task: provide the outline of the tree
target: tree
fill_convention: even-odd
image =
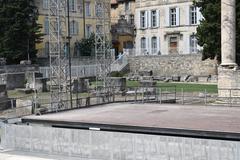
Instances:
[[[0,0],[0,57],[6,58],[8,64],[14,64],[19,63],[19,61],[28,59],[28,53],[31,60],[35,60],[37,51],[35,47],[37,43],[41,42],[41,36],[44,35],[40,33],[41,26],[37,23],[38,17],[38,12],[37,8],[34,4],[34,0]]]
[[[94,52],[95,48],[95,35],[93,33],[89,36],[91,37],[85,38],[84,38],[79,42],[75,42],[75,46],[74,53],[75,51],[74,55],[80,55],[76,53],[80,53],[81,56],[92,56]]]
[[[198,26],[197,31],[198,44],[203,47],[203,53],[202,59],[204,60],[209,58],[212,59],[216,58],[220,63],[221,59],[221,0],[210,0],[212,1],[206,0],[202,0],[195,2],[195,3],[197,7],[199,7],[202,14],[204,18],[201,22],[202,23]],[[237,13],[237,23],[236,27],[237,27],[236,31],[237,39],[236,52],[237,50],[237,63],[240,64],[240,12],[240,1],[236,1]]]

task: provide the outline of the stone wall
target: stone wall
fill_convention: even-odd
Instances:
[[[2,129],[1,146],[5,149],[12,149],[22,151],[39,152],[47,154],[53,154],[69,156],[76,156],[79,158],[101,160],[180,160],[236,160],[240,160],[240,142],[236,141],[213,140],[209,139],[202,139],[166,136],[154,135],[149,135],[129,133],[112,132],[71,129],[54,128],[48,127],[2,124]]]
[[[208,60],[202,61],[201,58],[202,58],[200,54],[193,54],[191,55],[173,55],[151,56],[143,56],[129,57],[130,71],[130,72],[134,73],[139,71],[148,70],[152,70],[154,76],[180,76],[187,75],[200,76],[217,75],[217,64],[215,60]]]
[[[36,65],[7,65],[3,66],[0,66],[0,84],[5,84],[7,90],[10,90],[18,88],[25,88],[26,79],[26,75],[24,74],[31,72],[35,72],[39,70],[38,66]]]

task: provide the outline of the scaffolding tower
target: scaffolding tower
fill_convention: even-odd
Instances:
[[[111,83],[110,78],[112,57],[111,50],[111,36],[110,31],[111,27],[110,18],[110,11],[111,7],[110,0],[96,0],[95,4],[96,10],[96,24],[95,43],[95,47],[96,69],[96,93],[98,97],[101,93],[105,94],[111,92]]]
[[[69,95],[71,100],[71,72],[68,60],[70,46],[69,41],[69,27],[67,22],[67,18],[69,13],[68,11],[69,7],[68,0],[49,0],[48,4],[49,6],[49,41],[50,63],[50,75],[51,107],[52,111],[64,110],[72,107],[72,102],[69,101]],[[96,70],[96,91],[98,96],[101,92],[108,93],[111,85],[111,81],[108,77],[111,72],[111,65],[112,59],[111,48],[110,27],[111,29],[110,16],[110,11],[111,7],[110,0],[95,0],[96,14],[96,21],[95,44]]]
[[[52,111],[56,111],[69,108],[69,83],[69,71],[68,54],[67,37],[68,33],[67,20],[67,0],[50,0],[48,1],[49,9],[49,42],[50,64],[50,79],[51,105],[51,109]]]

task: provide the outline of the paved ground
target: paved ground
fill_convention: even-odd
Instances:
[[[136,126],[145,127],[165,128],[176,129],[197,130],[206,131],[227,132],[236,133],[240,133],[240,107],[231,107],[233,108],[225,107],[221,107],[213,106],[209,107],[205,106],[188,106],[168,104],[137,104],[123,103],[121,104],[109,104],[101,106],[89,108],[81,109],[39,116],[30,116],[23,118],[28,121],[31,120],[39,120],[43,122],[46,121],[61,122],[90,123],[104,124],[117,125]]]

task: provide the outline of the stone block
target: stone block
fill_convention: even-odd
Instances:
[[[89,87],[89,80],[84,78],[76,78],[78,79],[74,79],[73,82],[73,93],[83,93],[88,91]]]
[[[218,72],[218,93],[219,97],[239,97],[240,99],[240,70],[229,69],[221,67],[219,67]]]
[[[3,77],[4,77],[6,82],[6,89],[8,90],[12,90],[18,88],[25,88],[25,84],[26,82],[25,77],[25,73],[5,73],[0,76]]]
[[[197,77],[198,81],[198,82],[202,82],[205,83],[210,81],[210,77],[212,76],[199,76]]]
[[[140,71],[137,73],[141,76],[152,76],[153,74],[152,70],[142,70],[144,71]]]
[[[126,83],[126,78],[120,77],[110,77],[111,85],[110,86],[114,87],[116,92],[121,91],[125,91],[126,89],[127,81]]]

